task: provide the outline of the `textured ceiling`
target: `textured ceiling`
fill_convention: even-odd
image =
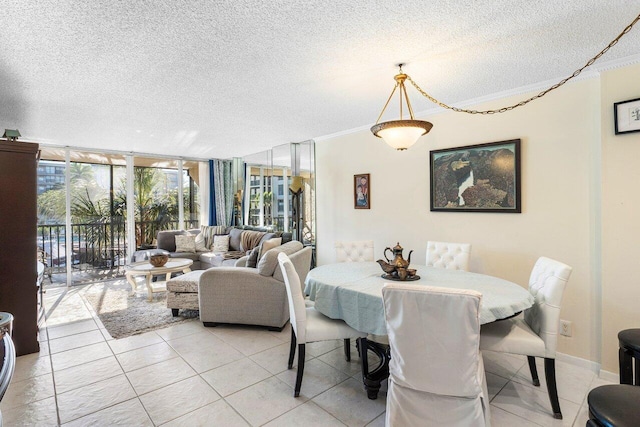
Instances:
[[[456,103],[568,75],[605,46],[640,13],[640,0],[476,0],[472,2],[435,0],[373,1],[287,1],[281,0],[189,1],[185,0],[145,1],[0,0],[0,128],[19,128],[25,139],[62,145],[203,158],[241,156],[284,143],[299,141],[373,124],[392,87],[397,62],[407,62],[405,69],[422,87],[441,100]],[[608,61],[640,55],[640,24],[601,60]],[[415,111],[426,111],[433,106],[409,87]]]

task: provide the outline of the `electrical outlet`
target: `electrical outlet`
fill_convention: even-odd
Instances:
[[[571,337],[572,335],[572,322],[570,321],[562,320],[561,318],[560,323],[560,335],[566,336],[567,337]]]

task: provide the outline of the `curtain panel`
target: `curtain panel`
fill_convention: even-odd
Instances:
[[[233,210],[233,190],[232,167],[232,160],[226,160],[214,159],[209,161],[210,171],[210,187],[211,191],[210,206],[210,225],[227,226],[231,225]]]

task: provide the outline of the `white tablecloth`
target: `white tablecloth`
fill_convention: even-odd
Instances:
[[[305,291],[315,303],[315,308],[330,318],[342,319],[354,329],[376,335],[386,335],[381,289],[385,282],[392,282],[381,277],[383,273],[379,265],[373,261],[324,265],[310,271],[305,281],[306,285]],[[416,269],[421,280],[405,282],[410,284],[475,290],[483,294],[480,317],[481,324],[488,323],[509,317],[533,305],[534,300],[528,290],[514,283],[495,277],[463,271],[441,269],[412,264],[410,268]]]

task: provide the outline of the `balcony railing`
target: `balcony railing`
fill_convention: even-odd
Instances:
[[[126,222],[115,218],[110,222],[82,223],[71,223],[71,239],[72,245],[66,245],[66,226],[62,224],[42,224],[37,226],[37,243],[42,262],[48,267],[48,274],[55,273],[66,273],[67,250],[71,250],[71,262],[73,268],[81,270],[113,270],[125,265],[127,260]],[[152,245],[159,230],[180,229],[178,220],[162,221],[139,221],[135,223],[137,247],[147,247]],[[199,220],[185,220],[185,228],[198,228]]]

